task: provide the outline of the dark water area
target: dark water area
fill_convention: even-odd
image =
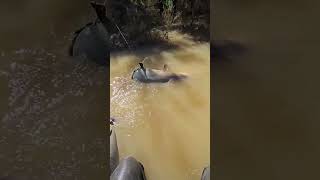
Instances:
[[[318,68],[320,64],[318,50],[320,40],[318,35],[320,26],[317,22],[320,16],[319,11],[320,3],[315,1],[257,1],[215,0],[211,9],[213,17],[211,23],[211,40],[230,40],[246,47],[246,53],[238,56],[234,56],[228,61],[215,61],[212,68],[213,88],[214,151],[213,155],[216,179],[223,180],[243,179],[250,180],[291,179],[319,179],[318,164],[320,157],[319,129],[320,125],[319,76]]]
[[[107,179],[107,159],[106,152],[107,134],[105,128],[105,119],[107,111],[107,69],[88,62],[80,62],[68,56],[68,47],[71,41],[71,34],[94,18],[94,13],[87,1],[75,1],[50,0],[42,1],[36,0],[22,1],[0,1],[0,8],[0,90],[0,178],[7,176],[18,179]]]

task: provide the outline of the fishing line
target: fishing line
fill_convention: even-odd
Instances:
[[[111,21],[117,29],[121,36],[127,46],[127,47],[132,54],[133,52],[133,50],[128,41],[117,24],[114,22],[114,20]],[[149,57],[144,57],[142,61],[139,63],[144,63],[145,61],[149,59]],[[104,6],[106,7],[107,0],[104,1]],[[124,85],[128,83],[129,81],[125,82],[121,85]],[[146,74],[145,75],[146,77]]]
[[[116,27],[118,30],[120,34],[124,40],[130,52],[133,53],[133,50],[129,44],[129,43],[126,39],[124,35],[121,30],[115,22],[113,22]],[[148,59],[150,58],[148,57],[144,57],[142,61],[140,62],[143,63]]]
[[[125,36],[118,25],[113,21],[112,22],[115,26],[120,34],[122,38],[126,44],[129,50],[129,51],[133,53],[133,49],[131,45],[129,43]],[[104,4],[105,7],[107,5],[107,1],[109,0],[105,0],[103,4]],[[144,58],[143,59],[142,63],[146,60],[150,58],[146,57]]]
[[[114,23],[114,24],[118,30],[120,34],[124,40],[127,45],[129,50],[132,51],[132,49],[125,37],[120,29],[116,23]]]

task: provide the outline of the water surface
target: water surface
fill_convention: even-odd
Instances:
[[[319,65],[318,54],[319,38],[318,34],[320,26],[316,23],[319,16],[319,3],[308,1],[276,1],[252,0],[242,1],[228,0],[222,1],[218,0],[214,2],[212,28],[212,39],[224,40],[228,39],[241,44],[248,49],[246,53],[240,56],[236,56],[230,61],[215,63],[212,70],[214,83],[213,103],[214,135],[214,158],[216,169],[215,173],[216,179],[228,180],[239,179],[253,180],[276,179],[315,179],[318,175],[317,165],[319,161],[319,106],[319,73],[318,69]]]
[[[45,0],[47,1],[30,0],[32,1],[2,1],[0,5],[1,9],[0,16],[1,21],[0,64],[0,164],[0,177],[7,176],[17,179],[96,179],[107,179],[106,143],[105,121],[106,113],[106,99],[107,95],[106,70],[93,64],[83,63],[70,58],[67,54],[72,32],[85,24],[93,16],[89,4],[85,2],[72,3],[70,2]]]
[[[177,180],[196,179],[200,179],[203,168],[210,164],[210,66],[210,48],[209,43],[202,43],[193,41],[192,37],[175,32],[172,32],[170,36],[173,43],[179,47],[168,49],[163,49],[160,47],[146,48],[133,52],[111,53],[111,59],[110,88],[111,114],[117,121],[116,129],[120,154],[121,158],[131,155],[143,163],[146,173],[147,178],[154,180],[173,179]],[[147,57],[150,59],[143,62],[146,67],[158,69],[162,69],[164,64],[168,65],[171,71],[179,73],[186,73],[189,77],[186,81],[178,83],[152,84],[143,84],[131,80],[131,74],[143,57]]]

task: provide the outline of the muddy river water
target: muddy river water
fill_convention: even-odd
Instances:
[[[12,1],[1,1],[0,6],[1,31],[0,54],[0,166],[0,177],[8,176],[14,179],[84,179],[107,179],[106,169],[107,165],[106,156],[106,137],[105,122],[107,103],[107,96],[106,69],[90,64],[80,63],[68,57],[68,46],[70,42],[71,33],[85,24],[93,14],[89,5],[85,2],[74,3],[62,1],[46,1],[28,0],[16,2]]]
[[[213,77],[213,102],[214,140],[213,155],[216,168],[215,175],[216,179],[230,180],[237,179],[255,180],[282,179],[319,179],[317,164],[319,160],[319,116],[319,64],[319,23],[316,23],[319,18],[319,2],[311,1],[299,1],[249,0],[244,1],[230,0],[215,0],[211,7],[211,11],[214,15],[211,24],[211,38],[217,40],[231,40],[247,48],[246,52],[241,55],[234,56],[228,61],[215,61],[212,71]]]
[[[73,60],[67,56],[68,48],[71,38],[71,33],[85,24],[95,16],[88,2],[68,2],[60,0],[26,0],[24,1],[2,1],[0,7],[1,11],[0,73],[0,177],[7,176],[17,179],[73,179],[77,180],[98,179],[107,179],[106,143],[107,135],[105,120],[108,105],[107,92],[106,68]],[[201,170],[209,164],[209,116],[209,43],[194,43],[190,38],[176,34],[175,42],[179,47],[161,50],[146,48],[133,53],[123,52],[119,54],[113,54],[111,62],[111,115],[118,120],[116,128],[121,158],[131,154],[144,164],[147,176],[151,180],[174,179],[200,179]],[[169,65],[170,70],[189,74],[190,78],[184,82],[176,84],[148,85],[136,83],[130,80],[131,71],[137,65],[138,57],[148,56],[151,60],[146,62],[147,67],[162,68],[164,63]]]
[[[201,174],[204,167],[210,165],[210,48],[209,43],[202,43],[193,41],[191,37],[173,31],[169,36],[176,47],[163,50],[159,47],[145,48],[135,52],[111,53],[110,92],[111,104],[111,116],[115,118],[117,122],[116,129],[120,154],[120,159],[130,155],[142,162],[145,168],[147,178],[154,180],[171,179],[182,180],[200,179]],[[177,83],[159,84],[143,84],[131,80],[131,72],[136,68],[138,64],[144,57],[149,57],[144,62],[145,66],[149,68],[162,69],[163,65],[167,64],[170,70],[174,72],[187,74],[189,78],[182,82]]]

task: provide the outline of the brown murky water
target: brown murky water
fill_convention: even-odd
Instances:
[[[201,174],[204,167],[210,164],[210,48],[209,43],[204,43],[194,42],[191,37],[174,32],[172,32],[170,36],[172,40],[178,47],[170,49],[161,50],[160,47],[148,48],[131,53],[115,53],[111,54],[111,77],[110,81],[111,85],[111,115],[117,119],[116,132],[117,133],[120,156],[122,158],[130,155],[142,162],[145,168],[147,178],[153,180],[173,179],[178,180],[191,180],[200,179]],[[131,81],[131,72],[137,67],[137,63],[144,57],[148,57],[151,59],[145,61],[145,66],[152,68],[161,69],[166,62],[171,71],[185,73],[191,77],[184,82],[179,83],[157,84],[142,84],[137,82]]]
[[[71,33],[85,24],[93,14],[88,2],[73,2],[50,0],[43,1],[34,0],[16,2],[12,1],[0,1],[0,17],[1,21],[0,30],[0,126],[0,177],[9,176],[15,179],[61,179],[107,179],[106,142],[107,135],[105,129],[107,87],[105,78],[107,73],[105,68],[100,68],[92,64],[85,64],[69,58],[66,53]]]
[[[318,49],[319,43],[319,2],[311,1],[286,1],[248,0],[244,1],[230,0],[215,0],[212,9],[214,17],[212,21],[212,39],[229,39],[241,44],[248,48],[246,54],[233,58],[232,61],[215,63],[213,70],[214,90],[213,94],[214,142],[215,179],[220,180],[229,180],[240,179],[253,180],[288,179],[292,180],[299,179],[319,179],[318,164],[320,158],[319,129],[320,108],[319,99],[319,53]]]

